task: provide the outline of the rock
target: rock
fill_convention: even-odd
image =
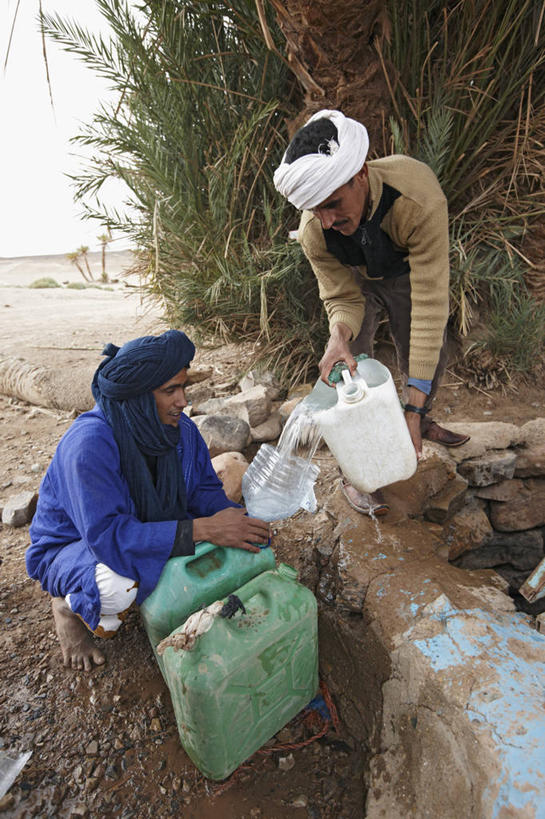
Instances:
[[[297,808],[301,807],[307,807],[308,803],[308,798],[304,794],[300,794],[292,800],[289,806]]]
[[[206,415],[198,416],[194,419],[208,447],[211,457],[230,451],[243,451],[250,441],[250,427],[246,422],[238,418],[227,416]]]
[[[279,412],[274,412],[265,421],[256,427],[251,427],[251,433],[252,441],[261,443],[276,440],[280,435],[282,431],[282,420]]]
[[[162,729],[161,723],[159,718],[153,718],[150,723],[150,727],[153,732],[160,732]]]
[[[429,499],[429,503],[424,513],[427,520],[432,522],[441,524],[445,522],[462,509],[465,502],[468,483],[462,476],[456,475],[454,479],[447,482],[442,490]]]
[[[521,429],[515,425],[502,422],[475,422],[473,423],[449,423],[449,430],[464,434],[468,434],[472,437],[466,444],[449,450],[451,457],[459,463],[468,459],[479,457],[489,450],[503,450],[520,444],[522,440]]]
[[[9,526],[18,527],[22,526],[30,522],[35,512],[38,498],[38,494],[30,491],[25,491],[9,498],[2,511],[2,523]]]
[[[443,537],[448,547],[448,559],[452,561],[463,553],[481,547],[487,543],[492,533],[492,527],[488,518],[478,501],[474,499],[448,521],[443,528]]]
[[[189,386],[197,384],[210,378],[213,374],[213,367],[203,368],[189,367],[187,374],[187,383]]]
[[[216,415],[229,414],[224,412],[226,405],[227,398],[214,396],[200,402],[198,405],[193,404],[193,410],[194,414],[203,415]]]
[[[296,399],[300,400],[310,394],[310,393],[314,387],[314,383],[305,383],[298,385],[289,391],[287,398],[288,402],[290,400]]]
[[[98,743],[96,740],[92,740],[86,747],[85,752],[87,756],[96,756],[98,753],[99,748]]]
[[[99,781],[98,778],[94,777],[88,777],[85,781],[84,785],[84,789],[89,792],[93,790],[97,787]]]
[[[227,403],[229,410],[236,410],[239,406],[245,414],[241,417],[249,423],[250,427],[255,427],[265,422],[269,415],[271,410],[271,399],[268,395],[266,387],[262,385],[258,385],[228,399]]]
[[[265,371],[251,370],[244,376],[240,380],[238,384],[239,388],[243,392],[248,390],[255,386],[263,386],[266,390],[268,396],[271,401],[277,400],[281,397],[282,391],[281,385],[272,371]]]
[[[129,734],[129,739],[130,737],[131,741],[136,742],[140,741],[141,737],[141,733],[138,725],[135,725],[132,729]]]
[[[278,766],[279,770],[287,772],[291,770],[295,765],[295,760],[293,754],[289,754],[288,756],[284,757],[280,757],[278,760]]]
[[[271,401],[267,394],[266,388],[262,386],[256,386],[249,390],[226,398],[213,398],[200,404],[199,411],[210,415],[226,415],[242,419],[252,427],[258,426],[268,418],[271,408]]]
[[[215,396],[214,388],[207,384],[199,384],[199,385],[186,388],[185,393],[187,399],[191,404],[193,413],[198,414],[204,414],[200,408],[202,404]]]
[[[514,476],[522,478],[545,476],[545,443],[529,448],[518,450]]]
[[[473,495],[482,499],[504,502],[512,500],[520,493],[524,485],[522,480],[513,479],[504,481],[486,487],[474,489]]]
[[[239,452],[225,452],[217,456],[212,459],[212,464],[216,473],[223,484],[224,490],[228,498],[236,503],[241,502],[242,496],[242,487],[241,489],[242,478],[249,465],[245,457]]]
[[[475,569],[490,568],[504,564],[511,564],[514,568],[525,571],[532,570],[543,557],[543,536],[539,530],[532,530],[514,534],[494,532],[489,541],[482,547],[463,553],[455,562],[457,566],[468,569]]]
[[[285,423],[297,405],[300,403],[304,396],[296,396],[288,399],[284,402],[278,407],[278,412],[283,423]]]
[[[113,780],[117,779],[119,776],[119,771],[115,764],[111,764],[107,766],[105,773],[106,778]]]
[[[454,462],[431,448],[425,448],[422,458],[419,463],[415,474],[408,479],[388,486],[387,491],[387,499],[390,503],[394,497],[407,516],[412,517],[423,514],[424,510],[428,507],[430,497],[435,496],[445,488],[449,481],[455,478],[456,472]]]
[[[515,452],[508,450],[488,452],[477,458],[467,460],[460,464],[458,468],[459,474],[466,478],[471,486],[488,486],[503,480],[513,478],[517,456]]]
[[[545,525],[545,479],[536,478],[527,480],[516,498],[508,502],[490,502],[490,519],[494,529],[505,532],[520,531]]]
[[[521,442],[525,447],[530,448],[538,447],[542,446],[545,440],[545,418],[537,418],[526,423],[522,426],[520,431],[521,435]]]
[[[83,817],[87,816],[89,812],[87,806],[82,803],[78,803],[70,809],[70,816],[74,815],[79,816],[83,816]]]

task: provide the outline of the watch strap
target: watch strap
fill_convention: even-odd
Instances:
[[[410,412],[418,414],[421,416],[426,416],[428,409],[410,404],[405,404],[403,409],[407,412]]]

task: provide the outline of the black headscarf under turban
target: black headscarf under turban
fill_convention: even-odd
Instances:
[[[180,435],[179,427],[161,424],[152,392],[189,365],[195,354],[195,346],[184,333],[176,330],[170,330],[159,336],[145,336],[131,341],[119,348],[109,343],[102,352],[106,357],[95,373],[92,384],[92,394],[113,430],[120,453],[121,469],[128,483],[131,496],[135,504],[138,517],[142,521],[181,520],[187,517],[186,490],[180,461],[176,449]],[[154,483],[145,456],[156,457],[156,483]]]

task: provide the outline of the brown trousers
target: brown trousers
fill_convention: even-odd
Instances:
[[[407,384],[409,364],[411,300],[410,274],[407,274],[396,278],[375,280],[367,279],[355,272],[366,301],[364,318],[358,335],[351,344],[351,351],[353,355],[364,353],[373,358],[374,340],[378,325],[385,311],[388,317],[390,331],[396,351],[398,365],[401,377],[402,393],[403,400],[407,401],[408,389]],[[430,408],[445,370],[447,362],[447,331],[445,327],[443,342],[430,393],[425,402],[426,409]]]

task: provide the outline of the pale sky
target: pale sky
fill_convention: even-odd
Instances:
[[[68,253],[83,244],[94,250],[101,248],[96,236],[105,232],[98,222],[81,219],[81,207],[73,203],[73,191],[65,173],[75,173],[82,162],[70,155],[80,148],[69,144],[69,139],[78,132],[78,123],[89,121],[99,102],[109,98],[107,82],[96,76],[75,57],[48,39],[47,50],[55,113],[50,104],[38,24],[38,0],[21,0],[13,36],[7,68],[3,69],[11,25],[16,7],[16,0],[0,0],[0,257]],[[72,17],[89,30],[107,32],[107,27],[92,0],[41,0],[44,13],[58,12],[64,17]],[[102,199],[119,208],[124,198],[122,187],[114,185]],[[110,246],[113,251],[129,246],[122,237]]]

